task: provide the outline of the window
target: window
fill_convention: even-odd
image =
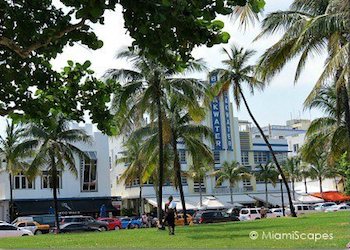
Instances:
[[[27,177],[26,177],[22,172],[15,176],[14,177],[14,189],[34,189],[34,181],[29,181]]]
[[[241,163],[244,165],[249,165],[249,152],[245,151],[244,151],[242,152],[241,153]]]
[[[251,182],[250,179],[243,179],[243,186],[251,186]]]
[[[132,186],[139,186],[140,184],[140,179],[138,178],[134,179],[132,182]]]
[[[182,185],[187,185],[187,177],[182,175],[181,178]]]
[[[265,152],[261,152],[257,151],[259,152],[254,152],[254,162],[255,164],[266,163],[267,161],[267,153]]]
[[[214,158],[215,164],[220,164],[220,152],[218,151],[214,151]]]
[[[93,191],[97,191],[97,159],[96,152],[84,152],[90,157],[86,157],[82,159],[81,166],[81,191],[88,191],[86,192]]]
[[[186,164],[187,163],[186,156],[186,151],[184,150],[179,150],[179,157],[180,163]]]
[[[194,192],[199,192],[200,190],[200,184],[201,184],[201,189],[204,194],[206,192],[206,188],[205,184],[204,179],[201,179],[201,183],[199,181],[199,179],[194,179]]]
[[[264,184],[265,182],[265,180],[263,179],[256,178],[256,184]]]
[[[47,171],[43,171],[42,174],[42,189],[53,188],[53,178],[49,172]],[[62,188],[61,181],[61,172],[59,171],[57,171],[57,188]]]
[[[298,153],[299,149],[299,144],[293,144],[293,151],[294,153]]]
[[[13,231],[17,230],[17,228],[11,225],[0,225],[0,231],[9,231],[9,230]]]

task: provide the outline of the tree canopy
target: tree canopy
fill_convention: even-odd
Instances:
[[[50,60],[62,52],[65,46],[80,43],[94,50],[103,47],[103,42],[96,36],[90,24],[95,23],[104,24],[104,12],[114,10],[117,4],[121,5],[123,9],[124,24],[130,35],[134,40],[132,46],[137,47],[148,57],[155,58],[168,67],[185,67],[187,62],[191,57],[191,51],[196,46],[205,45],[210,46],[228,41],[229,34],[222,31],[224,23],[216,19],[218,14],[232,14],[234,6],[243,6],[247,4],[257,13],[264,7],[264,0],[200,0],[192,1],[180,0],[176,1],[156,0],[129,1],[123,0],[62,0],[58,1],[46,0],[17,1],[1,0],[0,8],[0,115],[23,114],[30,118],[40,119],[46,116],[50,110],[54,109],[70,115],[70,119],[81,120],[85,111],[89,111],[93,121],[99,123],[99,128],[106,132],[112,133],[109,120],[113,118],[108,115],[106,105],[109,101],[109,97],[117,85],[110,83],[104,84],[93,77],[89,62],[78,64],[69,62],[62,75],[51,68]],[[165,50],[172,50],[173,54],[164,53]]]

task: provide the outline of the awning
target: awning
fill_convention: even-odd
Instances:
[[[298,195],[298,197],[297,197],[295,202],[300,203],[315,203],[324,202],[324,200],[320,198],[315,197],[311,195],[305,194],[301,194],[303,195]]]
[[[121,201],[120,197],[107,197],[103,198],[91,198],[69,199],[58,199],[58,209],[61,214],[74,214],[95,213],[99,213],[101,206],[105,204],[106,212],[113,212],[117,211],[118,207],[115,203],[118,201]],[[15,200],[14,202],[18,216],[26,215],[49,214],[52,210],[53,204],[53,200],[45,199],[30,199],[26,200]]]
[[[280,193],[272,193],[268,194],[268,203],[274,206],[281,206],[282,204],[282,198]],[[256,200],[261,202],[266,203],[266,194],[264,193],[260,193],[262,194],[252,194],[248,196],[250,196]],[[283,195],[285,205],[288,204],[288,196],[285,192]]]
[[[197,205],[199,209],[221,209],[225,208],[225,206],[220,200],[213,196],[207,196],[203,199],[202,203],[202,207],[198,202],[198,205]]]
[[[189,202],[187,198],[185,198],[186,210],[194,210],[198,208],[190,201]],[[183,209],[182,204],[180,198],[175,197],[174,200],[176,203],[176,209],[179,211]],[[146,198],[147,202],[152,205],[152,206],[157,207],[158,202],[157,202],[156,198]],[[162,202],[162,208],[165,208],[165,204],[168,200],[167,199],[163,199]]]
[[[339,192],[333,191],[327,191],[329,192],[315,193],[311,194],[312,196],[323,199],[323,200],[328,201],[335,202],[350,201],[350,196],[343,194]]]

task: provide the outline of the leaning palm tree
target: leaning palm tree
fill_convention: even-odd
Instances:
[[[142,196],[143,180],[143,174],[147,165],[147,161],[145,156],[143,155],[142,150],[141,140],[129,139],[124,145],[125,151],[122,157],[117,159],[116,163],[119,164],[123,163],[128,168],[122,173],[121,179],[126,183],[131,183],[135,180],[139,180],[139,210],[140,218],[143,213],[144,209],[144,205]]]
[[[285,174],[291,183],[293,195],[293,199],[295,200],[295,181],[301,180],[300,179],[301,174],[300,171],[300,159],[297,157],[290,157],[292,158],[288,158],[283,165],[283,169],[285,172]]]
[[[77,177],[78,173],[76,168],[76,164],[74,156],[77,155],[81,157],[88,157],[79,148],[74,145],[74,143],[84,142],[85,143],[90,143],[91,138],[86,134],[84,130],[78,129],[69,129],[68,120],[63,115],[59,114],[57,115],[53,115],[47,118],[47,123],[43,124],[31,124],[29,133],[33,139],[39,145],[37,154],[30,165],[27,172],[30,177],[33,178],[38,175],[42,171],[47,171],[52,181],[53,202],[55,215],[56,230],[59,232],[58,202],[57,198],[58,180],[58,176],[59,172],[63,172],[66,168]]]
[[[231,200],[231,204],[233,204],[233,188],[237,182],[241,181],[245,178],[251,177],[251,176],[245,167],[240,165],[240,163],[234,161],[232,162],[226,162],[228,161],[224,162],[221,168],[213,173],[213,174],[217,176],[217,185],[221,185],[226,179],[229,183],[229,188]]]
[[[157,120],[158,138],[159,149],[158,166],[159,181],[158,186],[158,205],[157,214],[158,218],[162,218],[162,188],[164,180],[164,155],[163,126],[163,119],[164,113],[163,106],[167,99],[164,93],[165,90],[172,89],[185,99],[196,96],[197,92],[193,84],[196,79],[179,82],[175,80],[171,81],[170,79],[179,72],[185,70],[185,68],[166,68],[154,59],[146,58],[137,51],[132,51],[126,50],[120,52],[116,57],[126,59],[132,63],[133,70],[125,69],[111,69],[106,72],[106,78],[113,78],[121,81],[125,84],[115,95],[112,104],[116,119],[117,126],[120,132],[130,130],[135,125],[131,122],[139,122],[144,120],[144,115],[147,114],[151,121]],[[186,64],[187,70],[202,70],[204,67],[202,61],[196,61]]]
[[[246,84],[249,89],[253,94],[256,89],[260,90],[264,88],[264,83],[255,78],[254,75],[255,66],[251,65],[248,65],[248,61],[255,52],[252,50],[244,50],[243,48],[239,48],[233,45],[230,50],[223,49],[223,52],[227,55],[228,59],[222,62],[227,66],[227,69],[217,69],[212,72],[212,74],[217,74],[220,78],[220,82],[221,90],[224,91],[228,89],[231,84],[233,87],[233,94],[234,98],[237,108],[239,108],[242,100],[253,122],[258,129],[272,156],[273,161],[277,168],[282,178],[283,182],[286,187],[289,203],[291,210],[291,216],[296,217],[288,184],[284,174],[280,165],[273,150],[271,145],[261,127],[254,116],[250,108],[243,92],[243,84]]]
[[[189,167],[188,171],[185,171],[185,175],[195,181],[198,181],[199,185],[199,196],[200,200],[199,205],[201,208],[203,205],[203,200],[202,195],[203,197],[203,191],[202,184],[206,177],[209,172],[213,170],[213,165],[212,167],[213,162],[211,159],[207,159],[199,157],[198,157],[194,155],[192,158],[193,163]]]
[[[4,158],[6,162],[6,166],[4,170],[9,174],[10,193],[9,208],[10,220],[11,222],[14,218],[13,189],[13,177],[21,172],[26,172],[28,164],[25,160],[26,157],[30,157],[33,152],[33,148],[36,144],[31,140],[27,139],[27,127],[25,126],[17,125],[12,122],[7,121],[5,136],[6,137],[0,136],[0,154]]]
[[[284,33],[281,39],[265,52],[261,58],[257,70],[259,74],[264,80],[268,80],[281,71],[284,66],[290,61],[295,58],[299,58],[298,64],[295,76],[295,82],[299,79],[308,59],[313,55],[318,55],[325,51],[328,55],[323,71],[306,101],[307,104],[317,93],[320,87],[330,83],[335,84],[339,96],[347,100],[338,105],[343,105],[343,110],[345,111],[347,134],[348,141],[350,141],[350,114],[348,81],[349,69],[348,65],[350,40],[348,38],[350,34],[350,0],[294,0],[288,11],[279,11],[268,14],[262,23],[262,32],[257,38],[277,32],[283,31]]]
[[[257,178],[264,181],[265,187],[265,198],[266,202],[265,206],[267,207],[269,206],[268,199],[268,182],[269,182],[275,187],[278,180],[278,175],[279,175],[274,165],[270,162],[269,162],[265,164],[260,164],[260,166],[258,168],[258,172],[255,173],[256,178]]]

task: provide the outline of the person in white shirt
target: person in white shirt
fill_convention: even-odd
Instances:
[[[165,221],[167,222],[169,230],[169,235],[174,235],[175,233],[175,225],[176,207],[176,202],[174,201],[172,196],[171,195],[168,199],[168,201],[165,205]]]

